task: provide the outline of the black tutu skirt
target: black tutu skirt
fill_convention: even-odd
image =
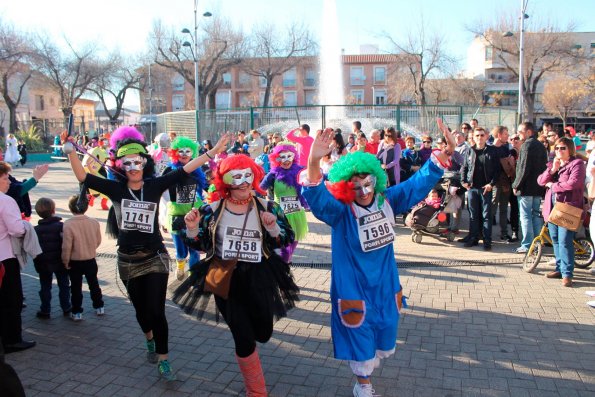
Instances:
[[[296,306],[295,302],[299,300],[299,288],[296,284],[288,264],[283,261],[276,253],[258,263],[238,262],[231,279],[228,299],[224,300],[218,299],[224,303],[226,319],[232,317],[237,310],[248,310],[255,313],[272,313],[275,321],[287,315],[287,311]],[[209,267],[209,262],[201,261],[191,268],[189,276],[183,282],[174,282],[169,289],[173,291],[172,299],[185,313],[193,315],[202,320],[214,320],[219,322],[220,318],[213,294],[204,290],[206,273]]]

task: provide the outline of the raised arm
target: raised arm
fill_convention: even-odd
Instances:
[[[185,172],[189,174],[207,162],[212,159],[218,154],[224,151],[231,138],[231,133],[224,133],[220,138],[214,148],[209,150],[200,156],[192,160],[186,164],[183,168]]]
[[[322,177],[320,170],[320,160],[329,153],[329,146],[332,142],[332,138],[334,133],[331,128],[326,128],[324,131],[318,130],[311,147],[310,155],[308,160],[307,173],[308,179],[312,184],[320,181]]]

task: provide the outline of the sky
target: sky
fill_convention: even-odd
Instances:
[[[146,47],[147,36],[156,20],[161,20],[163,25],[181,29],[186,27],[192,30],[194,21],[194,0],[98,0],[85,2],[69,0],[8,0],[0,2],[0,17],[23,31],[46,31],[59,42],[66,36],[75,45],[90,41],[98,41],[107,49],[119,47],[123,54],[142,52]],[[498,14],[512,12],[520,13],[521,0],[367,0],[336,0],[341,41],[346,54],[357,54],[361,44],[377,44],[384,53],[392,49],[384,37],[387,33],[396,40],[402,39],[423,20],[430,31],[435,31],[444,36],[450,52],[464,68],[467,48],[473,38],[466,27],[478,21],[487,20]],[[295,20],[300,21],[313,32],[320,42],[321,28],[328,16],[322,15],[322,0],[197,0],[199,19],[207,10],[214,15],[223,15],[248,34],[253,25],[266,21],[272,21],[280,27],[286,26]],[[595,31],[595,0],[528,0],[528,13],[532,21],[553,21],[563,26],[573,20],[577,31]]]

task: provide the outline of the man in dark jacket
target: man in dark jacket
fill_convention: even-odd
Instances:
[[[513,193],[518,196],[521,229],[523,237],[520,247],[516,249],[516,253],[526,253],[528,250],[534,237],[539,234],[543,223],[540,210],[540,204],[545,192],[544,187],[538,185],[537,178],[546,168],[548,157],[547,151],[542,143],[536,139],[534,125],[530,122],[524,122],[519,127],[519,135],[524,142],[521,147],[516,168],[516,174],[515,179],[512,185]]]
[[[491,250],[492,216],[492,191],[500,173],[500,164],[497,150],[492,146],[486,146],[488,135],[482,127],[478,127],[473,130],[473,137],[475,144],[471,149],[463,165],[461,172],[462,185],[468,190],[468,198],[470,217],[469,235],[465,240],[465,247],[471,247],[478,244],[480,227],[481,227],[483,217],[483,234],[484,250]]]

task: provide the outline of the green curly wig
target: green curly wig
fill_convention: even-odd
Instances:
[[[186,137],[180,136],[175,139],[174,140],[171,145],[171,149],[176,150],[176,151],[181,148],[188,148],[192,149],[193,155],[192,153],[192,158],[196,158],[198,153],[198,144],[192,140]]]
[[[375,193],[382,193],[386,189],[387,177],[386,172],[382,169],[380,161],[373,154],[358,151],[341,157],[331,168],[328,175],[328,178],[331,183],[335,183],[343,181],[346,182],[355,174],[371,174],[375,176],[377,180],[375,188]]]

